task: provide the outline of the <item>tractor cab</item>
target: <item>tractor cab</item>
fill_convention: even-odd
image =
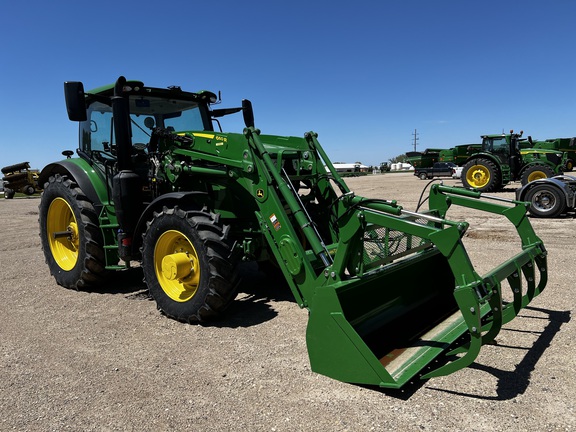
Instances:
[[[496,157],[501,164],[510,165],[519,167],[521,163],[521,159],[519,143],[522,134],[522,130],[519,135],[510,130],[510,134],[486,135],[482,136],[482,152],[490,153]]]

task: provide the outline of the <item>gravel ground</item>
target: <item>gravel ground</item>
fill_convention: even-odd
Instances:
[[[153,301],[148,300],[139,269],[121,273],[99,292],[77,292],[57,286],[45,265],[38,234],[38,199],[1,200],[0,207],[1,316],[0,359],[0,430],[37,431],[63,430],[86,431],[168,431],[190,429],[204,431],[368,431],[372,430],[429,431],[553,431],[576,430],[574,402],[575,374],[575,340],[573,279],[576,221],[573,216],[552,220],[531,220],[549,250],[549,282],[546,290],[499,334],[497,345],[486,346],[472,366],[446,377],[436,378],[402,391],[392,392],[338,382],[310,371],[305,340],[307,313],[295,304],[287,287],[271,281],[249,264],[242,269],[243,281],[239,295],[224,320],[208,327],[180,324],[159,314]],[[457,208],[450,216],[472,222],[465,243],[481,274],[519,250],[510,226],[485,214]],[[356,194],[397,200],[407,209],[414,210],[425,183],[406,173],[353,178],[347,181]],[[497,196],[513,198],[512,187]]]

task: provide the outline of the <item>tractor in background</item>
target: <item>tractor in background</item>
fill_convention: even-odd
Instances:
[[[29,161],[20,163],[4,167],[1,169],[3,176],[2,180],[4,191],[4,195],[6,199],[12,199],[17,191],[28,195],[32,195],[42,189],[38,183],[39,171],[34,169],[30,169]]]
[[[463,167],[461,178],[464,187],[483,192],[490,192],[499,190],[509,183],[520,180],[523,185],[538,179],[552,177],[562,173],[565,165],[566,154],[558,151],[542,149],[522,148],[521,143],[522,131],[518,134],[510,130],[510,134],[482,135],[482,147],[480,151],[469,156]]]

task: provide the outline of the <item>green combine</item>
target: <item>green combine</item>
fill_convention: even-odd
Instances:
[[[236,266],[241,260],[273,264],[282,273],[300,307],[308,309],[307,344],[312,370],[346,382],[398,389],[412,380],[449,374],[473,363],[483,344],[493,341],[503,325],[510,321],[545,288],[547,277],[546,251],[526,216],[526,202],[487,198],[478,192],[437,185],[431,186],[428,211],[409,212],[395,201],[355,196],[334,168],[313,131],[301,137],[267,136],[255,127],[252,106],[247,99],[237,108],[214,108],[219,98],[209,91],[186,92],[177,87],[155,88],[120,77],[115,84],[85,92],[82,82],[64,83],[69,119],[80,122],[78,156],[47,165],[40,176],[44,189],[39,209],[41,240],[48,266],[57,283],[67,288],[96,290],[111,273],[140,264],[150,295],[164,314],[181,322],[204,323],[217,318],[235,298],[237,287]],[[517,231],[523,247],[519,253],[482,276],[478,274],[461,242],[469,223],[445,219],[450,206],[462,206],[504,216]],[[246,127],[242,133],[221,133],[219,119],[242,111]]]

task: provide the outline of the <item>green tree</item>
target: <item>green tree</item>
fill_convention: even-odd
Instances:
[[[406,159],[406,154],[402,154],[400,155],[399,155],[389,159],[390,164],[395,163],[404,163]]]

